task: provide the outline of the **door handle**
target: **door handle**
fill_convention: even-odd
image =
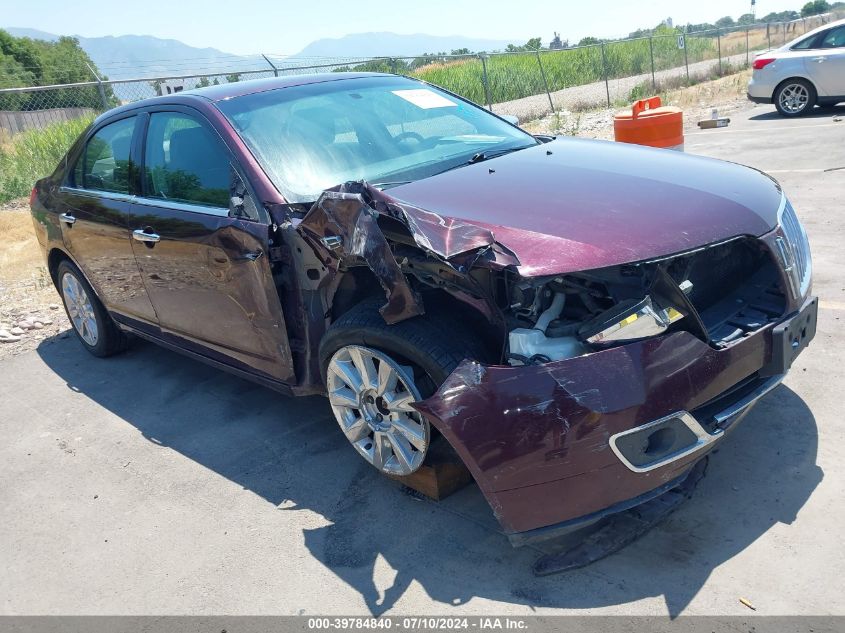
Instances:
[[[826,59],[827,58],[823,56],[821,57],[817,57],[813,58],[813,61],[820,63],[824,62]]]
[[[133,238],[138,241],[148,243],[156,243],[160,241],[160,236],[154,233],[148,232],[142,229],[134,230],[132,234]]]
[[[76,218],[72,215],[67,213],[63,213],[59,216],[61,220],[69,225],[73,225],[76,221]]]

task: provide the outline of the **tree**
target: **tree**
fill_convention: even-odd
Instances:
[[[235,83],[239,81],[240,81],[240,73],[235,73],[227,75],[226,76],[226,81],[229,83]]]
[[[206,76],[202,76],[197,84],[196,88],[202,88],[210,86],[211,84]]]
[[[725,28],[734,26],[735,22],[731,16],[724,16],[716,21],[715,26],[718,28]]]
[[[800,17],[799,13],[795,11],[784,11],[780,12],[773,12],[768,14],[762,18],[762,22],[770,23],[773,22],[784,22],[794,20]]]
[[[826,13],[830,11],[831,5],[825,0],[813,0],[803,5],[801,12],[801,16],[804,17]]]
[[[756,19],[754,15],[750,13],[747,13],[740,16],[737,20],[737,25],[751,25],[755,23]]]
[[[591,36],[588,36],[583,38],[578,42],[577,46],[581,47],[584,46],[590,46],[599,44],[602,42],[599,39]]]
[[[541,38],[536,37],[528,40],[526,44],[518,46],[512,44],[508,44],[504,52],[532,52],[538,50],[542,47]]]
[[[106,78],[99,73],[90,57],[84,52],[75,38],[63,37],[53,42],[14,37],[0,29],[0,87],[23,87],[43,85],[56,85],[86,82]],[[106,101],[105,105],[97,86],[87,86],[49,91],[49,99],[44,100],[47,93],[33,92],[29,93],[7,94],[0,98],[0,109],[35,110],[53,107],[83,107],[99,109],[118,104],[110,85],[103,85]]]

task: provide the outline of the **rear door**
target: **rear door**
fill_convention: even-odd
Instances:
[[[157,319],[134,256],[130,236],[133,193],[138,179],[133,145],[139,138],[139,116],[133,114],[107,122],[91,134],[77,155],[71,158],[75,163],[56,196],[65,246],[94,288],[99,298],[115,316],[139,329],[155,332]]]
[[[282,310],[269,265],[268,225],[252,199],[245,180],[223,140],[197,111],[173,105],[170,109],[150,110],[143,132],[143,167],[141,190],[134,203],[133,248],[159,322],[162,337],[182,347],[246,371],[284,382],[293,382],[293,371]],[[242,204],[232,208],[232,197],[244,200]]]
[[[805,58],[807,71],[819,90],[819,94],[823,96],[838,96],[845,97],[845,24],[831,29],[820,35],[814,43],[814,47]]]

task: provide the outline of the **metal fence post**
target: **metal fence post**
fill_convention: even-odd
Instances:
[[[750,66],[750,52],[749,33],[750,29],[746,28],[746,66]]]
[[[718,54],[719,76],[721,77],[723,74],[722,62],[721,45],[721,30],[717,28],[717,46]]]
[[[770,50],[771,48],[771,23],[767,23],[766,28],[767,26],[767,34],[766,32],[767,40],[767,45]]]
[[[786,28],[787,24],[782,22],[781,26],[782,32],[783,44],[786,44]]]
[[[654,62],[653,37],[651,34],[649,37],[650,56],[651,68],[652,82],[653,90],[656,91],[655,63]]]
[[[272,62],[266,55],[262,54],[262,56],[264,59],[270,66],[273,71],[275,77],[279,76],[277,67],[272,63]]]
[[[687,83],[688,85],[690,82],[690,76],[689,67],[688,54],[686,42],[686,32],[682,35],[683,39],[683,44],[685,64]]]
[[[398,60],[395,58],[390,58],[389,62],[390,64],[392,73],[398,75]]]
[[[604,42],[601,42],[601,48],[602,60],[604,79],[606,85],[607,103],[608,108],[612,107],[611,106],[611,102],[609,90],[609,83],[607,66],[605,50],[605,46]]]
[[[540,52],[539,48],[535,51],[537,58],[538,64],[542,78],[549,101],[551,112],[554,113],[554,107],[553,102],[548,83],[541,60],[540,56]]]
[[[487,53],[479,53],[478,56],[482,63],[483,75],[482,79],[488,108],[492,113],[492,103],[490,91],[488,74],[487,67],[487,58],[489,57]]]
[[[85,62],[85,64],[97,82],[99,94],[101,101],[102,106],[104,110],[109,109],[108,100],[106,94],[104,85],[102,80],[94,70],[91,65]]]

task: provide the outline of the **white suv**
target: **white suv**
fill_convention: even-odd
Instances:
[[[756,103],[773,103],[783,116],[799,116],[812,110],[814,105],[827,106],[845,101],[845,20],[840,20],[818,28],[798,38],[779,48],[758,55],[753,64],[753,74],[748,86],[748,98]]]

